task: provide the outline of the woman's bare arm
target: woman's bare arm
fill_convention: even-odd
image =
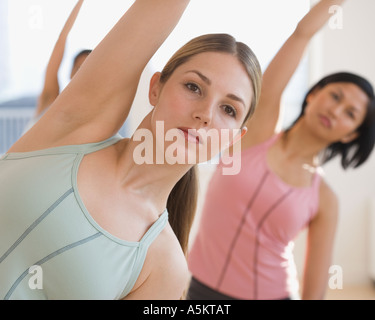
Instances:
[[[245,148],[261,142],[272,136],[275,132],[276,126],[279,118],[281,97],[286,87],[296,70],[304,54],[306,48],[312,38],[325,24],[331,16],[329,8],[334,5],[341,5],[345,0],[321,0],[304,16],[298,24],[295,30],[280,49],[268,66],[263,75],[262,90],[259,103],[254,115],[247,124],[248,131],[242,140],[243,146]]]
[[[306,251],[305,265],[303,279],[303,286],[302,299],[315,300],[320,300],[325,298],[325,293],[328,286],[329,270],[331,263],[334,245],[335,234],[338,221],[338,201],[336,196],[324,181],[322,183],[320,193],[320,202],[318,212],[316,216],[311,222],[309,226]]]
[[[29,131],[12,147],[11,151],[22,149],[24,151],[69,144],[78,144],[104,140],[117,133],[126,119],[131,107],[143,69],[177,24],[190,0],[136,0],[130,8],[101,42],[86,59],[80,70],[36,125]]]
[[[79,0],[73,9],[64,26],[56,42],[48,63],[45,75],[44,85],[41,93],[38,100],[38,104],[35,113],[35,117],[40,116],[54,101],[60,93],[60,88],[58,80],[58,72],[62,62],[65,50],[67,38],[76,20],[84,0]]]
[[[188,285],[190,275],[188,270],[186,258],[176,237],[172,229],[169,224],[161,233],[151,245],[147,253],[147,256],[140,275],[137,280],[132,290],[123,300],[177,300],[181,299]]]

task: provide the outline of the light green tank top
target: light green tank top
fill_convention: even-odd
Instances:
[[[119,141],[121,137],[117,136],[99,143],[59,147],[31,152],[6,154],[0,160],[0,299],[119,299],[125,297],[131,290],[142,268],[149,246],[164,228],[168,220],[167,210],[152,225],[139,242],[124,241],[110,234],[98,225],[84,206],[77,189],[77,173],[79,165],[84,155],[107,147]]]

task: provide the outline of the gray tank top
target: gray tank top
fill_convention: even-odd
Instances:
[[[65,146],[31,152],[6,154],[0,160],[0,299],[121,299],[130,292],[141,271],[149,246],[164,228],[168,220],[168,213],[166,209],[138,242],[131,242],[116,238],[98,225],[84,206],[77,189],[77,174],[79,165],[84,155],[107,147],[119,141],[122,137],[116,136],[102,142],[81,145]]]

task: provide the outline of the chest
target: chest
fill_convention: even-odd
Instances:
[[[297,158],[288,158],[282,150],[281,147],[276,144],[267,149],[265,155],[265,161],[268,169],[284,182],[289,185],[294,187],[301,188],[309,187],[312,185],[315,171],[313,167]]]
[[[111,170],[114,166],[109,157],[93,157],[89,155],[82,159],[78,169],[77,178],[77,183],[79,195],[88,213],[100,227],[119,239],[134,242],[139,241],[154,221],[146,218],[151,210],[146,201],[141,201],[138,196],[130,192],[126,192],[122,187],[113,170]]]
[[[206,194],[206,202],[212,204],[214,211],[207,206],[207,212],[212,213],[210,221],[214,221],[225,229],[237,230],[241,228],[249,237],[260,232],[271,239],[287,243],[296,236],[300,230],[306,226],[314,215],[317,209],[318,198],[316,176],[310,172],[305,173],[302,169],[301,174],[295,178],[296,172],[295,166],[288,163],[284,166],[282,162],[275,161],[275,166],[269,165],[266,160],[266,151],[253,149],[243,154],[240,175],[225,176],[220,174],[220,170],[216,171],[211,182],[211,187]],[[232,217],[230,221],[228,215]]]

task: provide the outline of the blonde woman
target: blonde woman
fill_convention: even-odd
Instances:
[[[10,299],[179,299],[187,285],[188,275],[185,255],[196,203],[196,178],[193,164],[183,161],[172,164],[173,154],[167,152],[171,147],[185,159],[185,155],[212,148],[204,132],[229,130],[238,131],[237,139],[246,132],[245,121],[252,114],[260,92],[261,73],[257,59],[249,48],[224,34],[202,36],[194,39],[176,53],[167,64],[163,71],[155,74],[150,81],[149,99],[154,109],[144,118],[131,139],[124,139],[116,135],[129,113],[141,74],[147,63],[175,26],[190,1],[184,0],[137,0],[87,59],[70,83],[35,126],[13,145],[0,162],[0,296]],[[29,268],[34,266],[33,272],[43,271],[43,290],[31,290],[28,284],[30,277]],[[171,132],[176,133],[175,140],[157,139],[160,135],[164,137]],[[140,162],[143,153],[151,154],[151,162]],[[162,161],[155,157],[162,152]]]

